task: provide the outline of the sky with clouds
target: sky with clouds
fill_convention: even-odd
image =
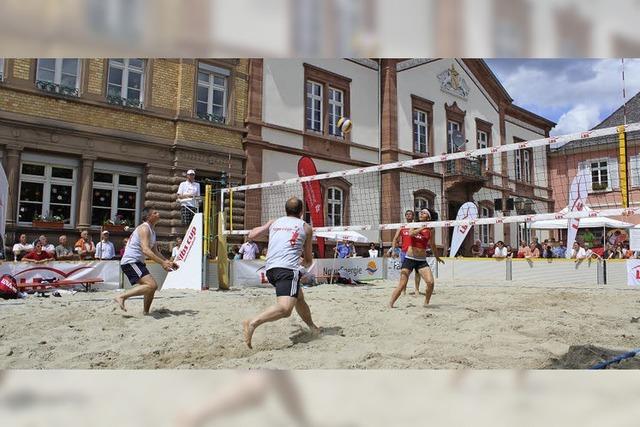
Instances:
[[[515,104],[557,123],[551,134],[560,135],[590,129],[599,123],[623,104],[622,87],[622,63],[619,59],[491,59],[486,61],[513,99]],[[624,67],[626,94],[627,100],[640,91],[640,59],[624,59]]]

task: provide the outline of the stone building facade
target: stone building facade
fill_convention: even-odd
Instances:
[[[76,230],[88,228],[95,236],[106,220],[122,217],[139,224],[141,208],[146,207],[158,208],[163,216],[157,228],[161,239],[168,240],[184,232],[175,193],[187,169],[196,169],[198,181],[221,179],[223,172],[236,184],[243,180],[244,153],[242,148],[248,92],[248,60],[240,59],[73,59],[0,59],[0,157],[9,181],[9,194],[7,222],[7,244],[20,233],[26,232],[30,238],[47,231],[38,228],[33,221],[36,215],[64,216],[64,230],[48,234],[75,234]]]

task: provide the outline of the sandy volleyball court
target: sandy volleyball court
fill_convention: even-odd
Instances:
[[[541,368],[549,366],[549,361],[566,353],[570,345],[592,345],[614,349],[629,350],[637,347],[640,334],[640,292],[622,287],[569,286],[555,287],[496,283],[492,285],[455,284],[439,281],[430,308],[422,308],[422,299],[409,294],[400,298],[392,311],[386,307],[394,283],[382,282],[358,287],[325,285],[304,290],[316,323],[325,329],[319,339],[311,336],[298,316],[261,326],[254,335],[253,350],[246,348],[241,338],[241,321],[273,303],[275,295],[271,289],[241,289],[224,292],[160,291],[153,305],[151,317],[142,317],[142,300],[128,300],[129,313],[121,312],[112,300],[117,291],[78,293],[57,298],[39,298],[32,296],[25,300],[0,301],[0,342],[0,368],[284,368],[299,369],[332,368]]]

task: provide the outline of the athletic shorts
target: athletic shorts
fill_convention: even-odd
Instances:
[[[135,285],[139,280],[145,276],[150,274],[145,264],[140,262],[135,262],[137,263],[133,263],[125,264],[121,265],[121,269],[127,277],[131,284],[131,285]]]
[[[425,260],[417,260],[405,257],[404,261],[402,262],[401,269],[406,269],[410,271],[414,270],[417,272],[421,269],[426,267],[428,268],[430,267],[427,261]]]
[[[267,279],[276,289],[276,294],[278,297],[283,296],[298,297],[300,289],[299,287],[300,283],[300,276],[299,272],[300,271],[282,268],[271,268],[266,273]]]

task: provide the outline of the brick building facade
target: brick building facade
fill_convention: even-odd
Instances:
[[[242,182],[245,155],[242,149],[248,93],[248,60],[240,59],[91,59],[0,59],[0,158],[9,180],[9,202],[7,220],[7,245],[19,233],[26,232],[30,238],[47,231],[33,226],[35,215],[64,216],[64,233],[75,234],[76,229],[91,229],[95,239],[104,221],[120,216],[138,224],[141,207],[156,207],[163,215],[157,229],[161,240],[167,240],[183,232],[175,193],[187,169],[196,169],[198,180],[220,178],[223,171],[234,182]]]

